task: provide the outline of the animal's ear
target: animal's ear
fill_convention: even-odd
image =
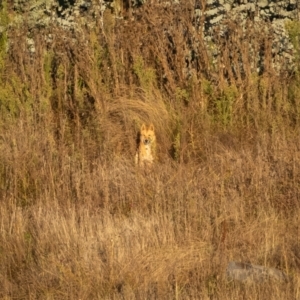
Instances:
[[[146,125],[143,123],[140,130],[142,131],[146,130]]]
[[[151,123],[149,127],[149,130],[154,131],[154,125]]]

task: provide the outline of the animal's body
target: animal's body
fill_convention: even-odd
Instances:
[[[144,123],[141,127],[139,135],[137,151],[135,157],[135,163],[139,165],[139,166],[152,165],[156,157],[156,138],[153,124],[150,124],[149,128]]]

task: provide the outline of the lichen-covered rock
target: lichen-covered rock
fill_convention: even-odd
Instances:
[[[287,71],[292,71],[294,67],[293,60],[294,62],[293,48],[285,28],[286,21],[296,19],[297,17],[297,0],[292,0],[280,1],[276,2],[269,0],[207,0],[205,8],[199,4],[200,0],[195,4],[195,25],[198,29],[202,28],[205,39],[208,45],[215,43],[218,50],[212,53],[212,61],[216,62],[219,56],[221,50],[218,46],[220,39],[220,35],[225,39],[234,34],[231,30],[228,22],[235,22],[240,30],[244,31],[245,36],[247,35],[250,27],[259,34],[264,31],[269,33],[272,38],[272,52],[273,58],[272,63],[274,70],[278,72]],[[253,65],[253,71],[260,73],[264,71],[265,66],[261,57],[252,57],[256,61]],[[249,49],[255,54],[254,49]],[[204,18],[204,24],[200,23]],[[243,37],[240,33],[242,39]]]
[[[207,0],[204,2],[200,0],[196,0],[194,11],[194,27],[198,32],[202,30],[208,51],[212,57],[212,61],[216,64],[222,51],[220,44],[227,43],[230,47],[230,37],[232,44],[234,40],[233,36],[235,33],[229,24],[235,24],[241,30],[239,38],[246,38],[250,26],[253,33],[264,31],[269,33],[272,40],[272,62],[274,70],[281,72],[286,70],[291,71],[293,68],[293,62],[294,58],[292,45],[285,29],[285,22],[288,20],[298,19],[298,0],[284,0],[280,1],[266,0]],[[161,0],[131,0],[125,3],[123,0],[13,0],[13,8],[17,15],[14,20],[15,25],[25,22],[30,32],[33,28],[44,28],[52,24],[56,24],[67,30],[77,31],[83,25],[90,28],[99,22],[105,27],[103,16],[105,10],[110,9],[116,18],[122,18],[122,12],[130,7],[131,10],[139,7],[145,3],[160,3],[165,6],[169,6],[173,4],[179,5],[184,0],[171,0],[167,1]],[[252,72],[262,73],[265,67],[262,57],[263,53],[256,53],[255,45],[250,45],[249,51],[253,54]],[[190,51],[193,55],[188,60],[197,57],[197,39],[195,39],[194,45],[189,45]],[[241,73],[243,68],[241,62],[241,66],[234,66],[234,68],[241,68]],[[29,49],[33,49],[31,44]]]

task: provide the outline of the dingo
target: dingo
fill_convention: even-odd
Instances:
[[[156,153],[156,138],[153,124],[151,124],[147,129],[145,124],[144,123],[141,127],[139,135],[137,153],[136,151],[135,159],[135,163],[139,165],[139,166],[152,165],[153,162],[155,158]]]

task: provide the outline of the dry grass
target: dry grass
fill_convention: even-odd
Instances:
[[[25,41],[11,44],[11,52],[2,56],[6,68],[1,69],[0,98],[0,297],[4,299],[298,299],[300,295],[300,243],[299,239],[300,191],[299,89],[297,75],[288,79],[269,73],[239,79],[243,85],[209,70],[208,54],[204,52],[192,79],[186,80],[182,74],[182,54],[179,45],[184,42],[178,28],[172,27],[173,43],[178,49],[169,49],[159,22],[160,16],[151,14],[151,5],[140,11],[143,17],[136,28],[129,22],[112,27],[109,36],[99,29],[78,37],[75,45],[73,37],[61,32],[54,34],[56,41],[49,49],[41,32],[33,36],[37,40],[35,56],[19,49],[26,49]],[[231,260],[249,262],[277,268],[287,273],[290,280],[286,283],[243,284],[229,281],[225,278],[226,265]],[[142,122],[151,122],[155,124],[159,146],[159,161],[149,173],[134,167],[135,138]],[[181,26],[190,22],[188,10],[183,10]],[[163,22],[172,21],[176,12],[169,10]]]
[[[195,164],[177,164],[168,159],[158,164],[151,173],[146,174],[136,169],[131,158],[115,157],[114,161],[106,161],[100,156],[89,161],[82,152],[69,154],[63,150],[61,156],[52,144],[51,134],[44,135],[43,127],[29,128],[20,121],[2,134],[1,153],[1,236],[1,296],[15,298],[76,298],[80,299],[143,298],[177,298],[181,299],[208,298],[230,299],[235,298],[256,298],[267,294],[270,299],[277,299],[287,295],[291,298],[296,298],[299,288],[300,249],[299,242],[299,141],[279,135],[269,140],[258,136],[250,141],[240,142],[229,134],[202,133],[203,149],[203,162]],[[290,283],[280,285],[271,283],[257,286],[238,285],[225,281],[224,272],[229,260],[247,261],[281,269],[290,276]]]

